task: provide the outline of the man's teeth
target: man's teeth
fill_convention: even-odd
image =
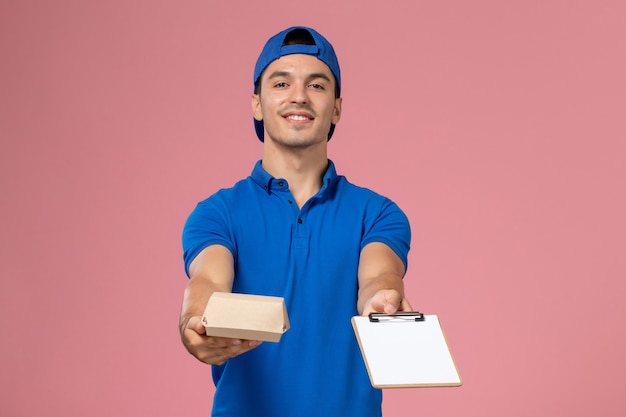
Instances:
[[[304,120],[308,120],[309,118],[305,116],[299,115],[291,115],[287,117],[290,118],[288,119],[301,121]]]

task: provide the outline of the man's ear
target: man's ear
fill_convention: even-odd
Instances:
[[[339,121],[341,117],[342,107],[342,98],[340,97],[335,99],[334,112],[332,120],[332,124],[337,124]]]
[[[258,94],[253,94],[251,98],[251,103],[253,115],[254,119],[255,119],[259,121],[263,120],[261,109],[261,105],[260,98]]]

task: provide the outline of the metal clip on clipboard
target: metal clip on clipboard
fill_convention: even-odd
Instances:
[[[393,314],[379,313],[369,313],[369,322],[377,322],[394,320],[395,321],[401,320],[413,322],[414,321],[424,321],[424,314],[420,312],[414,311],[410,312],[406,311],[399,311]]]

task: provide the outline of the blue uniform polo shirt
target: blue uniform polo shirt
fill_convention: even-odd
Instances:
[[[381,391],[372,387],[349,319],[357,314],[358,264],[360,251],[369,243],[380,242],[390,247],[406,265],[410,241],[410,231],[408,219],[394,202],[372,191],[349,183],[345,177],[337,175],[334,165],[330,159],[321,190],[299,209],[285,179],[271,177],[258,161],[249,177],[199,203],[186,222],[183,233],[185,270],[201,250],[212,244],[224,245],[233,254],[235,265],[233,292],[285,297],[291,327],[277,343],[266,342],[257,348],[227,361],[223,366],[212,366],[216,391],[213,404],[213,416],[324,417],[381,417]]]

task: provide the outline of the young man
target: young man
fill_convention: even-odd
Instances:
[[[327,146],[341,115],[341,81],[339,65],[331,44],[312,28],[294,27],[282,31],[267,42],[255,66],[252,108],[257,136],[263,143],[263,156],[249,177],[199,203],[188,219],[183,232],[184,261],[189,280],[184,296],[180,325],[181,337],[188,351],[201,361],[212,365],[216,388],[212,416],[326,417],[381,416],[382,393],[371,386],[350,321],[353,315],[412,309],[404,295],[402,279],[405,273],[410,240],[409,224],[405,215],[392,201],[369,190],[350,184],[345,177],[337,175],[334,164],[327,158]],[[214,291],[245,293],[284,297],[292,327],[277,344],[205,336],[200,317],[209,298]]]

